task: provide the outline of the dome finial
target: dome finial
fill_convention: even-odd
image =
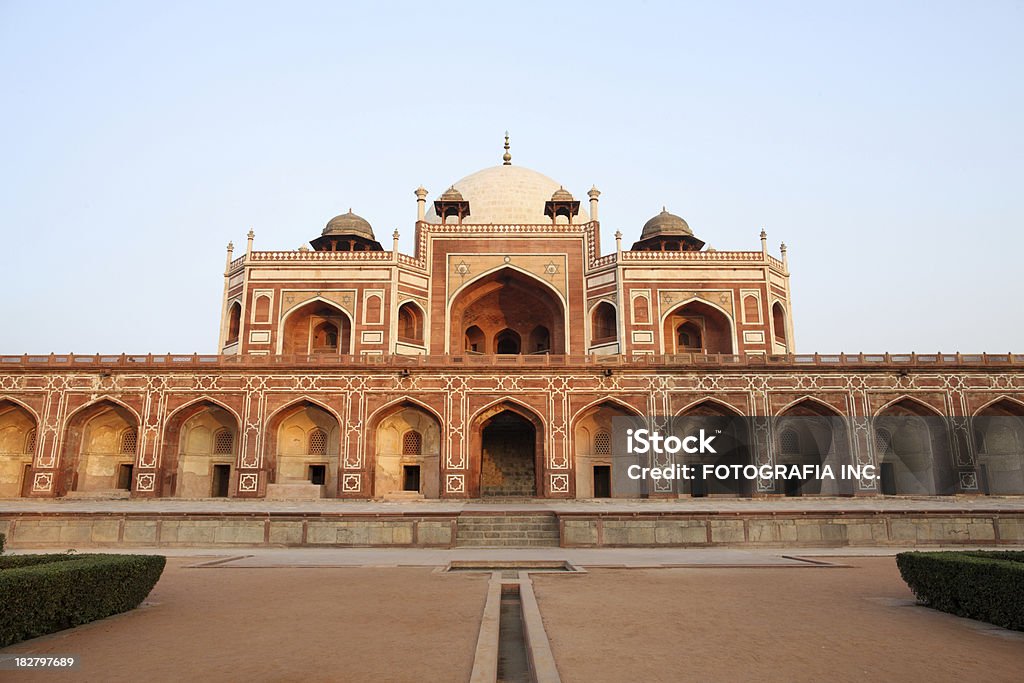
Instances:
[[[505,132],[505,141],[504,146],[505,152],[503,156],[503,165],[511,165],[511,159],[509,138],[509,134],[507,130]]]

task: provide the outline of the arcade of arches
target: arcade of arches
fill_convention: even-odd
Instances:
[[[969,451],[980,494],[1024,495],[1024,404],[1004,397],[977,410],[969,424],[968,443],[955,455],[951,423],[924,403],[905,397],[878,409],[865,436],[880,473],[879,493],[886,495],[947,495],[958,491],[957,470],[962,471],[965,448]],[[172,411],[161,428],[158,457],[159,495],[185,498],[237,496],[241,425],[235,412],[211,400],[201,399]],[[502,400],[472,417],[465,428],[468,458],[466,492],[470,497],[546,496],[550,473],[546,423],[538,413],[513,400]],[[366,424],[368,472],[372,478],[371,496],[443,497],[446,450],[450,440],[441,421],[433,411],[408,399],[374,413]],[[101,399],[71,412],[59,433],[56,488],[60,495],[115,491],[133,488],[133,472],[139,465],[139,420],[134,410],[112,399]],[[341,496],[342,419],[327,405],[302,398],[270,414],[263,431],[261,444],[269,484],[303,483],[319,486],[324,497]],[[808,397],[782,408],[771,423],[771,462],[787,465],[840,467],[853,463],[851,425],[834,407]],[[579,409],[569,424],[567,447],[571,455],[568,494],[580,498],[632,495],[616,486],[614,474],[624,466],[612,437],[615,418],[643,419],[636,410],[609,398]],[[0,498],[29,495],[29,479],[39,448],[36,414],[13,400],[0,400]],[[683,455],[688,465],[754,465],[752,442],[734,408],[708,398],[676,415],[673,429],[689,434],[694,424],[721,428],[715,455]],[[725,481],[685,482],[679,493],[686,496],[757,496],[748,480]],[[828,479],[784,483],[775,495],[858,495],[849,481]]]

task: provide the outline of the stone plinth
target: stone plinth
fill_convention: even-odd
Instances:
[[[267,484],[266,498],[269,500],[317,500],[324,497],[324,486],[308,483],[281,483],[277,484]]]

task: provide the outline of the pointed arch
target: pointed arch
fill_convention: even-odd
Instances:
[[[802,404],[813,404],[823,410],[831,413],[837,417],[843,417],[842,412],[835,406],[814,396],[803,396],[788,403],[781,408],[776,413],[777,417],[783,415],[792,409]]]
[[[13,406],[20,407],[28,413],[36,424],[38,426],[40,422],[40,418],[37,412],[28,404],[11,396],[5,395],[0,395],[0,409],[5,402],[12,404]]]
[[[64,495],[71,490],[112,490],[120,486],[121,469],[125,469],[130,474],[141,452],[141,433],[137,437],[139,441],[134,453],[123,453],[121,446],[125,429],[140,430],[143,423],[137,411],[128,404],[106,394],[89,401],[67,414],[62,423],[62,435],[55,488],[56,495]],[[98,420],[109,424],[96,426]],[[95,459],[95,466],[89,466]]]
[[[237,467],[241,452],[243,420],[235,410],[219,400],[205,394],[188,401],[171,411],[164,419],[158,448],[159,490],[161,495],[191,498],[230,495],[230,491],[217,490],[218,467],[226,466],[229,481]],[[216,452],[216,434],[222,430],[230,432],[232,443],[230,453]]]
[[[441,424],[445,423],[439,412],[419,399],[414,398],[410,396],[406,396],[391,400],[373,411],[366,419],[366,425],[371,426],[385,418],[390,414],[400,409],[403,404],[407,404],[423,410],[433,416]]]
[[[353,337],[354,317],[338,304],[321,296],[316,296],[293,305],[283,314],[278,326],[277,343],[277,354],[307,355],[313,352],[313,331],[314,321],[319,319],[335,325],[337,329],[336,353],[340,355],[351,355],[355,346]]]
[[[723,416],[734,417],[742,417],[743,411],[720,399],[709,397],[704,397],[688,404],[675,413],[676,417],[684,416],[692,411],[705,405],[711,407],[717,406],[724,412]]]
[[[774,449],[774,463],[784,465],[829,467],[837,477],[828,479],[785,479],[775,483],[782,488],[776,492],[791,496],[816,495],[854,495],[854,481],[838,476],[843,466],[852,464],[852,451],[851,430],[846,419],[836,407],[814,396],[804,396],[793,401],[779,411],[772,420],[771,438],[769,442]]]
[[[569,443],[572,456],[571,463],[575,471],[574,482],[577,497],[592,498],[639,495],[639,490],[630,489],[622,473],[637,460],[616,446],[613,436],[617,421],[627,417],[634,428],[647,427],[647,421],[639,409],[617,398],[606,396],[592,401],[575,412],[569,421]]]
[[[570,336],[567,321],[568,305],[565,296],[554,287],[537,276],[509,263],[484,272],[458,287],[449,297],[445,309],[447,332],[444,344],[446,353],[460,353],[460,347],[467,343],[466,332],[474,327],[479,328],[489,344],[486,353],[493,353],[493,340],[497,333],[507,328],[515,331],[521,340],[528,340],[531,332],[539,325],[548,328],[551,354],[568,353]]]
[[[141,424],[142,420],[138,412],[127,403],[108,395],[104,395],[91,400],[69,412],[64,418],[63,423],[65,428],[70,420],[75,419],[78,414],[85,410],[102,403],[108,403],[122,408],[131,413],[137,424]]]
[[[37,444],[40,424],[34,412],[20,401],[0,398],[0,498],[11,498],[30,495],[33,462],[37,451]]]
[[[881,493],[888,495],[950,495],[955,493],[951,435],[947,419],[932,406],[910,395],[906,394],[888,402],[875,412],[871,420],[872,442],[876,447],[875,456],[880,472]],[[880,453],[877,447],[880,443],[886,446]]]
[[[913,405],[927,412],[928,416],[943,417],[942,413],[932,406],[909,394],[904,394],[888,402],[874,412],[874,417],[878,417],[899,404]]]
[[[644,417],[643,411],[622,400],[610,395],[593,400],[576,411],[571,418],[570,423],[571,425],[589,410],[594,407],[604,404],[608,404],[622,409],[638,417]]]
[[[469,472],[468,489],[471,496],[476,497],[486,493],[501,495],[543,495],[546,472],[545,444],[547,437],[547,425],[542,415],[532,407],[511,397],[503,397],[490,402],[473,413],[469,423]],[[532,481],[530,494],[521,488],[527,481]],[[512,461],[519,463],[513,471],[505,468]],[[501,492],[506,484],[512,484],[511,492]],[[505,437],[496,438],[502,434],[496,429],[507,430]],[[518,471],[514,478],[509,472]],[[528,477],[532,468],[532,478]]]
[[[426,313],[421,305],[413,299],[406,299],[398,305],[398,324],[396,337],[398,342],[424,346],[428,345],[426,318]]]
[[[321,495],[332,497],[338,495],[340,483],[339,473],[344,453],[344,427],[346,423],[336,411],[327,404],[304,395],[287,402],[269,414],[264,422],[263,461],[268,472],[268,484],[322,484]],[[320,429],[324,434],[324,453],[310,453],[310,435]]]
[[[391,401],[373,411],[366,421],[367,461],[372,468],[373,496],[379,498],[392,494],[409,495],[419,494],[426,498],[439,498],[441,493],[441,465],[446,436],[445,424],[438,411],[421,401],[406,396]],[[418,445],[415,453],[409,451],[407,440],[411,433],[415,433]],[[409,468],[415,469],[415,476],[409,475]]]
[[[972,414],[972,416],[980,416],[982,412],[994,407],[1001,403],[1005,402],[1014,405],[1024,415],[1024,401],[1004,394],[990,400],[975,410]]]
[[[736,330],[736,323],[732,314],[722,306],[704,298],[694,296],[673,305],[659,319],[661,346],[661,353],[671,353],[676,343],[676,329],[679,325],[670,325],[670,319],[679,319],[684,310],[689,307],[702,314],[712,314],[701,330],[702,343],[704,352],[732,354],[739,348]],[[702,307],[709,310],[701,311]]]

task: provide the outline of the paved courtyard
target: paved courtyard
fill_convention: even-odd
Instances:
[[[176,680],[325,681],[467,681],[471,672],[489,574],[440,571],[450,561],[565,560],[586,570],[579,573],[532,573],[538,604],[562,681],[844,681],[848,680],[1019,681],[1024,661],[1024,636],[919,607],[899,577],[891,549],[771,550],[709,549],[454,549],[253,549],[230,554],[221,549],[186,548],[169,551],[168,569],[142,608],[123,615],[12,646],[0,652],[82,656],[81,669],[62,673],[40,672],[24,679],[84,681]]]

